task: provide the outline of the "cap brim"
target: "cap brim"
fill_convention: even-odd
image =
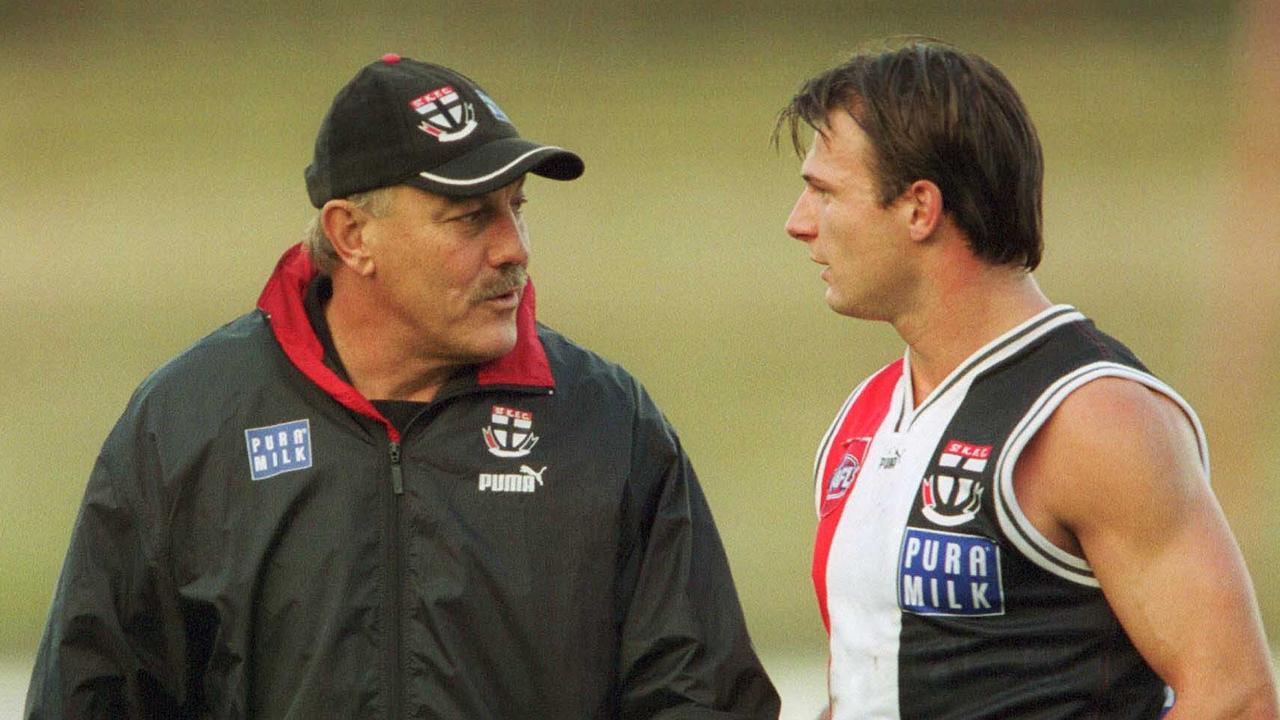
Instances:
[[[467,154],[438,167],[408,178],[406,184],[438,194],[453,197],[468,197],[484,194],[506,186],[528,172],[556,180],[574,180],[584,172],[584,164],[580,157],[573,152],[554,146],[546,146],[521,138],[503,138],[488,143]]]

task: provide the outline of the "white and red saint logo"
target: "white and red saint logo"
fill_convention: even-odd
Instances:
[[[419,129],[442,142],[450,142],[466,138],[477,126],[473,104],[462,101],[456,90],[450,84],[435,89],[408,102],[416,113],[425,119],[418,125]]]
[[[490,425],[483,428],[482,433],[489,452],[495,456],[507,458],[522,457],[528,455],[539,439],[532,432],[533,413],[495,405],[492,408]]]
[[[984,488],[979,482],[989,460],[992,445],[978,445],[949,439],[938,459],[938,472],[924,479],[921,491],[923,515],[935,524],[947,527],[955,527],[971,520],[979,513]]]

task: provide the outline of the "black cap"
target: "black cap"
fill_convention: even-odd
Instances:
[[[585,168],[579,156],[567,150],[522,139],[502,109],[472,80],[448,68],[389,54],[363,68],[336,96],[317,135],[313,162],[304,171],[310,201],[319,209],[327,200],[390,185],[406,184],[444,196],[467,197],[487,193],[511,183],[527,171],[560,181],[578,178]]]

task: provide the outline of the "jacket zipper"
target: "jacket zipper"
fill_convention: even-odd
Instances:
[[[391,476],[392,488],[395,495],[399,495],[403,494],[403,477],[401,464],[400,443],[397,441],[391,441],[389,450],[391,465]]]
[[[397,720],[402,716],[403,697],[402,676],[402,630],[401,626],[402,602],[399,524],[400,506],[400,497],[403,493],[403,476],[401,462],[401,449],[399,441],[392,440],[389,447],[393,496],[390,500],[388,559],[390,581],[389,590],[391,594],[390,635],[390,718]]]

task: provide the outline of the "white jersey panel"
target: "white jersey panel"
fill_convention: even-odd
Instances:
[[[928,410],[915,416],[907,432],[894,432],[895,426],[906,425],[902,410],[911,407],[912,388],[909,371],[905,371],[895,390],[890,411],[869,446],[867,460],[850,495],[833,538],[827,569],[828,606],[831,619],[831,653],[830,684],[833,720],[899,717],[898,659],[902,612],[899,605],[898,572],[902,533],[933,452],[968,389],[969,379],[962,379],[943,394],[930,399]]]

